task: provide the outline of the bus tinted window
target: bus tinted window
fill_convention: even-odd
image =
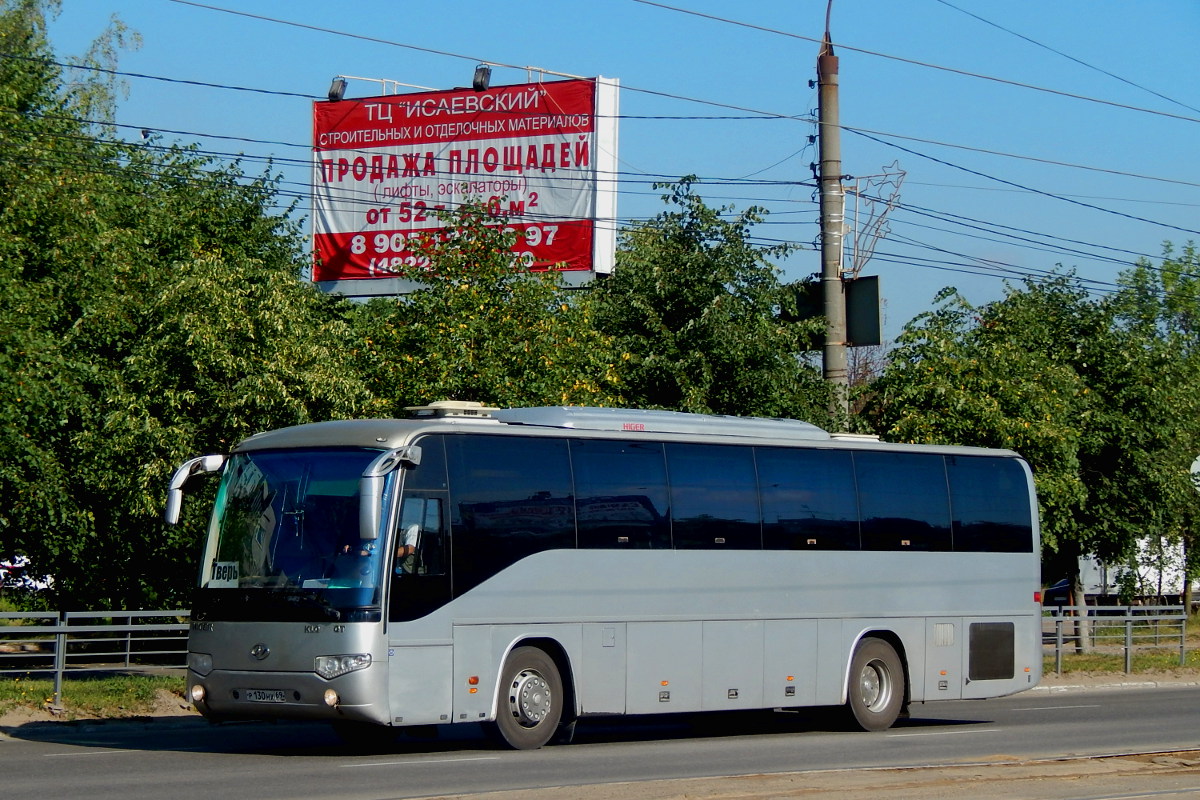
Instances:
[[[392,621],[405,621],[419,618],[439,608],[451,599],[451,588],[447,510],[449,506],[445,452],[442,435],[421,437],[416,443],[422,450],[419,466],[406,468],[395,543],[388,617]]]
[[[544,550],[575,547],[575,521],[567,440],[562,439],[470,435],[446,437],[450,476],[451,522],[456,596],[525,556]]]
[[[445,491],[447,487],[446,458],[443,437],[439,435],[422,437],[415,443],[421,448],[421,462],[418,467],[407,470],[405,482],[405,490],[414,489],[425,491]]]
[[[947,458],[953,516],[955,550],[977,552],[1033,552],[1032,516],[1029,499],[1028,481],[1020,462],[1011,458],[953,456]]]
[[[421,462],[418,467],[407,469],[404,486],[404,497],[400,522],[400,537],[409,534],[413,525],[417,525],[417,534],[412,544],[415,550],[401,566],[408,574],[427,575],[441,575],[447,572],[445,509],[448,503],[445,455],[443,436],[431,436],[420,439]]]
[[[593,548],[667,548],[671,546],[664,456],[662,443],[625,442],[596,440],[576,440],[571,443],[571,456],[574,472],[579,546]]]
[[[764,547],[770,549],[859,549],[858,509],[852,458],[848,451],[769,448],[757,448],[756,454],[762,497]]]
[[[760,520],[757,483],[751,448],[713,445],[668,444],[666,448],[671,502],[673,544],[680,549],[713,548],[733,548],[756,549],[761,547]]]
[[[858,451],[853,455],[860,498],[862,548],[869,550],[921,550],[944,551],[952,549],[949,497],[943,456],[926,454]]]

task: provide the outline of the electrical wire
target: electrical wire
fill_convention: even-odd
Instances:
[[[1160,177],[1017,154],[896,133],[842,125],[841,130],[946,147],[972,152],[1108,174],[1200,188],[1200,183]],[[113,75],[239,91],[315,100],[323,98],[308,94],[180,79],[73,64],[0,53],[0,58],[14,58],[53,64],[63,68],[90,70]],[[763,120],[817,122],[812,116],[797,116],[764,111],[752,116],[637,115],[596,115],[597,118],[686,121],[759,121]],[[311,144],[303,144],[153,128],[143,128],[177,135],[187,135],[311,149]],[[803,149],[751,175],[773,168],[802,153]],[[210,8],[214,7],[188,2],[186,4]],[[528,112],[514,111],[509,113],[518,116]],[[692,98],[680,98],[701,102],[710,102]],[[171,0],[178,3],[186,0]]]
[[[275,192],[278,196],[291,198],[294,201],[292,206],[286,208],[290,211],[295,209],[295,202],[312,200],[312,195],[308,184],[302,184],[294,182],[280,181],[279,184],[285,188],[281,189],[277,188]],[[1082,251],[1073,250],[1059,246],[1051,252],[1076,254],[1095,260],[1103,260],[1124,265],[1131,265],[1131,262],[1117,260]],[[937,219],[945,219],[947,215],[952,217],[958,215],[948,215],[947,212],[938,212],[928,209],[922,209],[910,205],[902,204],[900,206],[901,210],[907,210],[928,215]],[[1015,246],[1022,246],[1019,242],[1024,241],[1031,242],[1026,246],[1030,249],[1043,250],[1047,248],[1038,246],[1040,242],[1011,234],[1001,233],[1010,240],[1008,244],[1014,244],[1014,242],[1018,242]],[[792,246],[797,246],[794,240],[765,237],[756,237],[756,241],[760,242],[765,246],[772,246],[780,244],[788,244]],[[56,167],[73,167],[77,168],[81,166],[92,167],[92,162],[81,163],[77,162],[73,164],[68,162],[60,161],[51,162],[47,160],[44,162]],[[783,221],[778,221],[768,218],[755,225],[782,225],[809,224]],[[634,218],[616,218],[615,222],[631,225],[643,224],[651,220],[638,220]],[[362,200],[356,201],[352,198],[347,201],[352,204],[356,203],[364,207],[373,207],[375,203],[373,198],[367,198]],[[950,219],[954,224],[965,225],[972,227],[977,227],[985,231],[984,224],[980,220],[978,225],[974,225],[964,222],[960,219]],[[147,179],[154,179],[162,176],[154,173],[143,170],[140,174]],[[287,191],[286,187],[290,185],[298,187],[295,191]],[[1047,237],[1050,235],[1029,232],[1037,236]],[[203,181],[193,181],[191,182],[197,185],[201,185]],[[170,149],[158,147],[158,150],[165,152]],[[1088,246],[1103,247],[1099,245],[1093,245],[1089,243],[1083,243]],[[227,178],[229,177],[226,173],[222,173],[220,177]],[[531,216],[536,219],[539,215],[534,215],[526,214],[527,217]],[[189,154],[196,155],[195,151],[188,151]],[[992,227],[1007,227],[1005,226],[996,226],[992,223]],[[772,201],[768,197],[767,202]],[[452,208],[456,204],[450,204]],[[793,213],[804,213],[802,212],[790,212]],[[1060,237],[1049,237],[1050,238],[1062,238]],[[95,170],[103,172],[106,170]],[[113,172],[111,169],[106,172]],[[544,219],[549,219],[549,217],[544,217]],[[816,224],[814,219],[812,224]],[[255,180],[247,178],[246,180]],[[561,219],[560,216],[555,219]],[[798,201],[790,201],[794,203]]]
[[[985,148],[975,147],[942,141],[844,125],[838,125],[841,130],[856,134],[877,136],[945,147],[983,154],[1021,160],[1049,165],[1164,183],[1200,188],[1200,182],[1187,181],[1153,176],[1112,169],[1017,154]]]
[[[1055,199],[1081,207],[1131,220],[1191,234],[1200,235],[1200,230],[1187,228],[1118,211],[1078,200],[1062,195],[1030,187],[922,153],[859,131],[850,131],[857,135],[933,162],[983,178],[1049,198]]]
[[[280,194],[286,194],[294,199],[311,201],[312,197],[309,184],[302,184],[298,182],[279,181]],[[1105,257],[1094,254],[1055,245],[1051,252],[1072,254],[1094,259],[1104,260],[1129,266],[1130,262]],[[228,157],[240,163],[248,158],[243,154],[230,154],[196,149],[187,151],[194,155],[222,158]],[[357,202],[364,207],[373,207],[375,204],[374,197],[369,197],[356,202],[352,196],[346,201],[353,204]],[[1001,235],[1018,242],[1023,241],[1033,242],[1025,237],[1015,235],[1011,233],[999,233]],[[795,223],[773,219],[765,219],[761,224],[770,225],[791,224]],[[296,165],[307,167],[311,165],[307,162],[296,159],[291,161]],[[778,198],[754,198],[757,200],[767,202],[778,202]],[[772,185],[797,185],[790,182],[768,182]],[[274,159],[261,159],[270,165],[278,162]],[[901,204],[902,209],[916,210],[916,207]],[[295,191],[287,192],[288,185],[298,187]],[[155,146],[159,151],[166,152],[169,148]],[[935,214],[938,213],[925,209],[920,213]],[[1087,246],[1102,247],[1098,245],[1076,242]],[[1136,255],[1149,258],[1148,254],[1141,253]],[[743,200],[747,198],[736,197],[727,199]],[[663,178],[676,178],[676,176],[657,176]],[[1033,232],[1023,231],[1038,236],[1045,236]],[[75,137],[84,140],[87,137]],[[800,212],[781,212],[785,213],[802,213]],[[955,224],[963,224],[957,220]],[[124,126],[134,128],[138,126]],[[249,158],[254,161],[254,156]],[[703,184],[702,180],[697,182]]]
[[[691,98],[660,92],[656,92],[648,91],[647,93],[670,98],[690,101],[691,102],[698,102],[730,108],[739,108],[739,110],[749,111],[755,115],[751,117],[738,117],[737,119],[784,119],[808,122],[811,123],[811,117],[799,117],[795,115],[784,115],[732,106],[701,100],[697,98]],[[195,84],[220,89],[233,89],[245,91],[256,91],[267,94],[278,94],[283,96],[296,97],[302,97],[308,99],[314,99],[311,95],[287,92],[278,92],[263,90],[256,90],[245,87],[234,87],[217,84],[208,84],[200,82],[161,78],[154,76],[143,75],[136,73],[118,73],[133,77],[144,78],[159,80],[166,80],[174,82]],[[251,15],[194,2],[188,2],[188,0],[171,0],[174,2],[179,2],[185,5],[190,5],[230,13],[239,14],[269,21],[309,28],[335,34],[371,40],[371,37],[358,37],[355,35],[327,29],[314,28],[316,26],[308,26],[298,23],[292,23],[267,17],[260,17],[256,15]],[[982,173],[976,173],[963,167],[956,165],[918,153],[907,151],[923,157],[964,170],[988,179],[1008,183],[1021,191],[1044,195],[1058,199],[1066,199],[1064,196],[1043,192],[999,179]],[[255,140],[238,137],[226,137],[215,135],[210,135],[214,138],[218,138],[278,146],[301,147],[309,148],[307,145],[301,145],[283,142],[272,142],[264,140]],[[1116,171],[1085,167],[1080,165],[1061,164],[1064,166],[1070,166],[1081,169],[1095,169],[1096,171],[1109,172],[1116,174],[1126,174],[1132,177],[1137,177],[1152,180],[1160,180],[1188,185],[1197,185],[1181,181],[1170,181],[1166,179],[1155,178],[1148,176],[1141,176],[1128,173],[1121,173]],[[645,116],[643,117],[625,117],[628,118],[651,119],[682,119],[687,120],[698,119],[736,119],[731,117],[705,117],[661,116]],[[298,159],[288,160],[273,159],[267,159],[269,163],[292,163],[298,166],[302,164],[306,166],[311,166],[307,160],[303,161]],[[783,186],[812,185],[792,181],[790,182],[784,181],[779,182],[761,183],[756,183],[752,185],[770,185]],[[235,156],[231,154],[221,154],[208,151],[207,154],[217,158],[224,158],[228,157],[245,159],[262,158],[243,155]],[[799,153],[793,153],[792,155],[771,166],[745,177],[746,178],[759,174],[783,163],[790,159],[795,157]],[[469,57],[443,51],[429,51],[425,48],[418,48],[414,47],[413,49],[424,50],[431,52],[437,52],[444,55],[461,58],[467,58]],[[672,10],[681,11],[685,13],[694,13],[679,9],[671,9],[671,7],[658,3],[652,3],[646,2],[647,5],[655,5]],[[1120,213],[1087,204],[1081,204],[1083,206],[1110,213]],[[291,196],[299,198],[307,197],[311,198],[311,194],[307,194],[301,190]],[[1156,224],[1153,220],[1147,220],[1129,215],[1121,215],[1140,221]],[[400,43],[377,40],[387,44],[404,47],[407,46]],[[871,53],[868,51],[859,51],[888,58],[889,56],[877,53]],[[678,179],[679,176],[658,176],[667,179]],[[632,91],[645,91],[630,87],[622,87]],[[186,132],[182,132],[162,131],[165,133],[171,133],[178,135]],[[891,134],[880,134],[891,136],[895,138],[907,138]],[[978,150],[978,148],[972,148],[959,146],[963,149],[970,150]],[[1011,154],[998,154],[1018,158],[1022,157]],[[839,45],[844,49],[857,50],[855,48]],[[300,186],[305,186],[297,182],[291,182],[291,185]],[[727,185],[736,185],[735,180],[730,180]],[[792,35],[779,31],[771,31],[783,35]],[[1188,229],[1182,228],[1175,229],[1189,232],[1193,232]],[[778,199],[770,199],[766,202],[776,202]],[[731,21],[727,21],[731,24],[743,24]],[[925,66],[931,66],[935,68],[941,68],[934,65],[922,65]],[[629,175],[633,173],[617,173],[623,175]],[[211,136],[207,134],[195,134],[202,136]],[[707,179],[709,180],[720,181],[722,179]],[[943,143],[939,143],[948,146],[956,146]],[[74,68],[77,65],[67,65]],[[956,70],[949,70],[953,72],[960,72]],[[808,37],[795,37],[804,39]],[[975,76],[986,78],[988,76]],[[644,2],[644,0],[638,0],[638,2]],[[704,181],[696,181],[700,184]],[[1042,160],[1040,159],[1029,159],[1032,160]],[[770,222],[774,225],[774,220]],[[1007,236],[1009,234],[999,234]],[[137,127],[135,126],[125,126],[128,127]],[[881,143],[888,144],[886,141]],[[469,60],[477,60],[473,58]]]
[[[1130,111],[1190,122],[1200,123],[1200,118],[1192,117],[1125,104],[1017,81],[930,63],[856,47],[838,42],[831,42],[831,47],[911,65],[1049,94],[1061,97],[1089,102]],[[692,16],[799,40],[820,44],[824,45],[824,40],[682,8],[648,0],[632,0],[634,2]],[[171,0],[175,2],[187,2],[187,0]]]
[[[920,216],[924,216],[959,225],[1005,236],[1009,240],[1036,242],[1040,244],[1039,240],[1058,241],[1070,244],[1095,248],[1142,258],[1151,258],[1149,254],[1039,232],[1028,229],[973,218],[948,212],[931,209],[908,203],[899,202],[897,208]],[[1024,237],[1037,237],[1028,239]]]
[[[1097,72],[1186,109],[1200,113],[1200,109],[1182,102],[1104,69],[1089,63],[978,15],[953,4],[945,0],[935,0],[943,5],[981,22],[1071,61],[1086,68]]]

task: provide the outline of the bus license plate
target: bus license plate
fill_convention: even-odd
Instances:
[[[249,689],[244,689],[242,693],[243,698],[250,702],[277,703],[281,703],[285,702],[285,695],[283,690]]]

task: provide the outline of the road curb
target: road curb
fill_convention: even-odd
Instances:
[[[1125,689],[1187,688],[1200,686],[1200,681],[1114,681],[1105,683],[1091,684],[1057,684],[1051,685],[1041,684],[1029,691],[1049,693],[1087,691],[1107,691]]]

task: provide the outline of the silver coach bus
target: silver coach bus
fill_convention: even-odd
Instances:
[[[333,421],[262,433],[242,441],[229,456],[203,456],[180,466],[170,485],[167,518],[177,522],[185,482],[198,473],[221,472],[192,612],[188,679],[190,699],[210,719],[301,718],[394,726],[482,722],[508,747],[531,748],[568,737],[582,716],[845,705],[849,720],[866,730],[888,729],[910,702],[1003,696],[1036,686],[1041,676],[1038,520],[1030,468],[1013,452],[977,448],[900,445],[829,433],[804,422],[581,407],[489,409],[470,403],[437,403],[404,420]]]

